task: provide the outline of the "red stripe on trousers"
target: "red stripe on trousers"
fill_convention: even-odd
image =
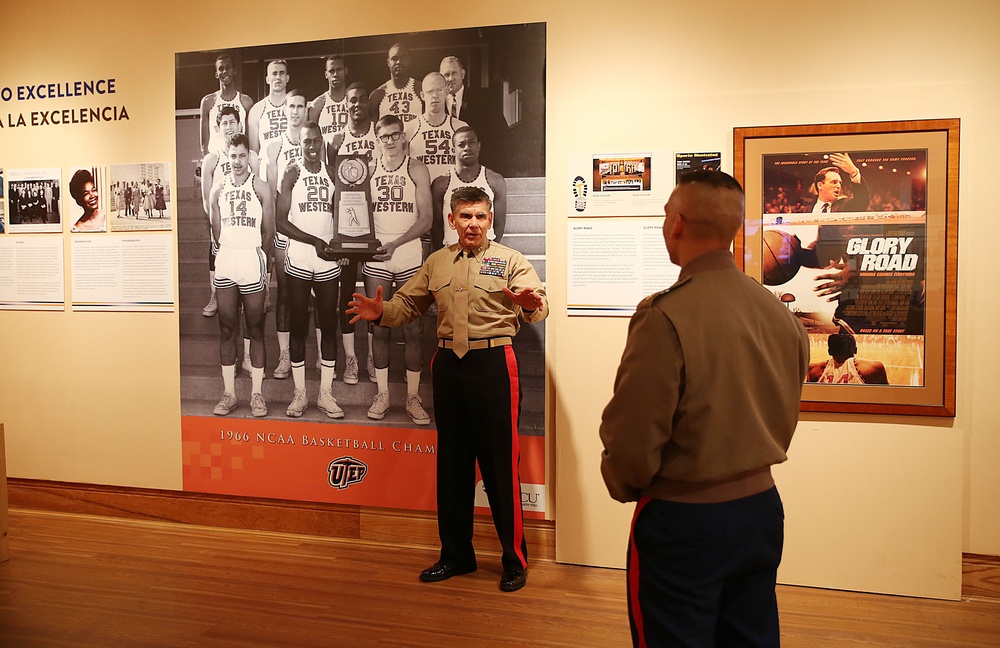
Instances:
[[[510,387],[511,453],[511,469],[513,494],[514,532],[513,544],[515,552],[522,565],[527,568],[527,561],[523,554],[522,547],[524,535],[523,520],[523,514],[521,504],[521,492],[519,476],[519,439],[518,435],[519,423],[518,419],[520,387],[517,362],[512,345],[506,345],[504,347]]]
[[[639,648],[646,648],[647,645],[643,630],[643,621],[639,598],[639,557],[635,542],[635,524],[643,508],[650,501],[650,497],[642,497],[637,502],[630,528],[629,540],[628,593],[632,617],[637,633]]]

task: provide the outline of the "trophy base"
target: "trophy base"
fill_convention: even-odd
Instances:
[[[377,239],[372,240],[360,240],[356,241],[344,240],[332,240],[327,244],[326,249],[329,253],[342,258],[348,258],[355,261],[364,261],[371,260],[382,245]]]

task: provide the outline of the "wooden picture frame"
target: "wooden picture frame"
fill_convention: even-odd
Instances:
[[[734,175],[746,191],[745,223],[736,240],[734,254],[743,271],[776,294],[805,324],[811,339],[811,365],[802,396],[802,411],[940,416],[955,416],[955,403],[958,230],[959,119],[734,128]]]

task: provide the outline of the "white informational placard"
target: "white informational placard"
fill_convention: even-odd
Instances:
[[[674,161],[670,153],[665,151],[648,151],[629,153],[573,153],[569,155],[567,180],[565,190],[569,205],[567,212],[571,217],[655,216],[663,214],[663,207],[673,187]]]
[[[72,310],[77,311],[139,311],[172,312],[174,308],[174,248],[172,235],[137,234],[128,236],[89,236],[72,239]]]
[[[568,316],[631,316],[639,302],[648,295],[666,289],[676,281],[680,271],[679,267],[670,262],[662,234],[662,218],[617,218],[588,220],[568,219]]]
[[[25,238],[2,236],[0,240],[0,310],[65,310],[63,237],[59,236],[37,236]]]

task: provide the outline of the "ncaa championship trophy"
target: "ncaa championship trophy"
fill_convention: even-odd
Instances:
[[[349,155],[336,157],[334,220],[334,236],[327,245],[327,250],[339,257],[349,258],[356,261],[370,260],[381,245],[375,234],[373,216],[371,209],[370,174],[367,157],[359,155]]]

